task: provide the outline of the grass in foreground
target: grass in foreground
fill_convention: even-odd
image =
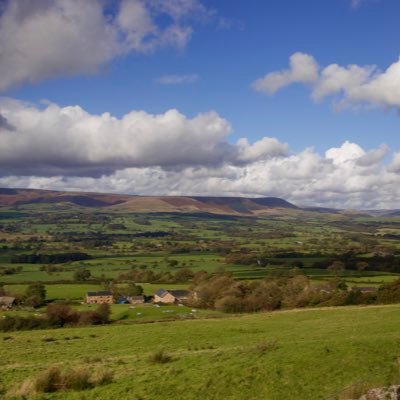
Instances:
[[[138,325],[120,325],[0,334],[0,366],[2,370],[0,385],[5,393],[30,378],[36,377],[56,364],[70,368],[105,369],[114,375],[113,383],[86,390],[48,394],[42,399],[78,399],[93,400],[114,398],[143,400],[176,398],[188,400],[206,399],[330,400],[336,399],[345,388],[354,385],[377,386],[400,382],[399,366],[400,348],[400,305],[390,306],[356,307],[287,311],[208,320],[196,320]],[[159,354],[168,356],[168,362],[154,362],[154,357],[160,359]]]

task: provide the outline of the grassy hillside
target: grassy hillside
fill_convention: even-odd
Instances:
[[[400,332],[400,305],[393,306],[360,307],[280,312],[217,319],[181,321],[164,323],[104,326],[95,328],[78,328],[1,334],[0,363],[2,370],[0,382],[3,392],[57,363],[74,368],[81,366],[91,369],[103,368],[114,372],[113,383],[85,391],[48,394],[40,399],[147,399],[226,399],[301,400],[334,399],[347,386],[361,383],[374,386],[391,383],[399,383]],[[163,364],[150,362],[148,358],[158,350],[164,350],[172,357],[171,361]]]

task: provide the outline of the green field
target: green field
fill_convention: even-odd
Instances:
[[[261,400],[300,400],[335,399],[344,388],[360,382],[371,387],[400,382],[399,360],[400,354],[400,305],[389,306],[355,307],[293,311],[237,316],[227,318],[127,325],[115,325],[91,328],[74,328],[1,334],[0,363],[2,370],[0,385],[5,393],[25,379],[36,375],[50,366],[57,364],[72,368],[83,366],[94,369],[101,367],[114,372],[114,383],[84,391],[42,395],[41,399],[101,400],[112,399],[165,399],[176,398],[188,400],[202,399]],[[172,361],[164,364],[154,364],[149,361],[150,354],[162,349],[172,356]]]

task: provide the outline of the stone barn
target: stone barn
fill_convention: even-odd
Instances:
[[[97,292],[88,292],[86,298],[86,303],[89,304],[110,304],[114,303],[113,295],[111,291],[99,291]]]

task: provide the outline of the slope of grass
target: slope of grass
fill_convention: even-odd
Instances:
[[[399,382],[400,332],[400,305],[390,306],[356,307],[304,310],[247,315],[219,319],[182,321],[137,325],[121,325],[1,334],[0,359],[1,370],[0,385],[6,391],[55,364],[67,365],[71,367],[87,366],[87,368],[101,367],[114,371],[114,383],[81,392],[69,392],[46,395],[45,399],[147,399],[221,399],[240,400],[244,399],[299,400],[335,399],[337,394],[346,386],[360,382],[377,385]],[[151,362],[161,350],[169,361],[164,363]]]

